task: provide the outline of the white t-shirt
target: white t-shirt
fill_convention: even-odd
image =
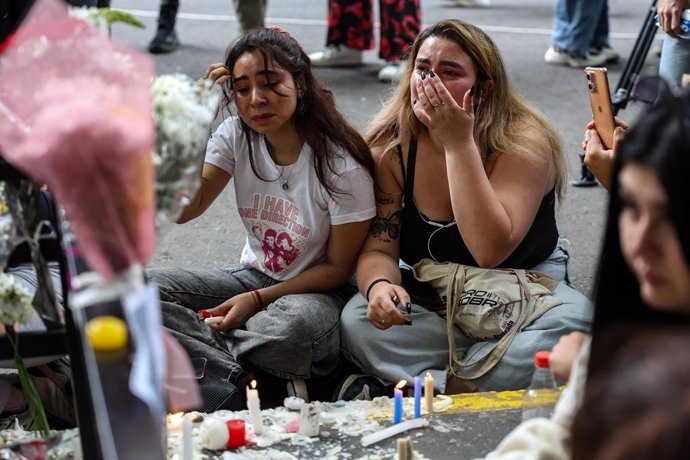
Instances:
[[[319,181],[313,165],[313,154],[309,145],[304,145],[296,162],[284,167],[275,164],[268,151],[263,136],[256,136],[252,143],[256,170],[266,181],[259,179],[252,170],[247,140],[241,129],[238,116],[225,119],[208,141],[205,161],[226,171],[233,177],[238,210],[246,230],[247,236],[241,259],[242,264],[251,266],[278,280],[288,279],[325,260],[331,225],[339,225],[371,219],[375,214],[373,181],[369,173],[348,153],[340,150],[338,159],[332,161],[334,171],[326,170],[335,189],[346,193],[330,196]]]

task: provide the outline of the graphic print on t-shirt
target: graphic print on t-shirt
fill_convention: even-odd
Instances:
[[[238,210],[247,227],[251,229],[250,239],[254,240],[251,245],[255,249],[260,247],[260,251],[254,251],[257,258],[256,264],[264,267],[271,272],[278,274],[286,270],[293,264],[301,259],[305,252],[307,241],[311,233],[311,228],[303,226],[298,223],[300,212],[299,208],[291,202],[283,198],[267,195],[254,194],[253,202],[251,207],[242,207]]]

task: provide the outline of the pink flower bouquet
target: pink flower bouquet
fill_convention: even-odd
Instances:
[[[152,65],[149,58],[112,40],[86,22],[68,16],[66,4],[59,0],[38,0],[6,52],[0,56],[0,149],[5,159],[36,181],[47,184],[64,210],[89,265],[107,278],[135,263],[145,264],[155,249],[155,222],[154,173],[151,158],[155,135],[151,113],[150,88]]]

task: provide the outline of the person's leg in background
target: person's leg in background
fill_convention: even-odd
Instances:
[[[678,88],[682,87],[682,78],[683,74],[690,74],[690,40],[673,37],[665,34],[663,42],[660,62],[659,67],[659,75]]]
[[[419,33],[421,26],[421,13],[420,0],[399,0],[393,1],[379,0],[380,14],[381,18],[379,56],[387,62],[386,66],[382,68],[378,75],[379,80],[386,81],[399,81],[404,73],[404,67],[401,60]]]
[[[371,0],[328,0],[328,26],[326,48],[322,51],[314,52],[309,55],[313,66],[318,67],[329,66],[333,67],[344,66],[354,66],[362,64],[362,51],[374,48],[375,43],[373,32],[373,8]]]
[[[566,65],[576,68],[603,65],[607,60],[604,54],[595,55],[589,54],[589,48],[592,43],[597,29],[600,25],[600,19],[602,14],[608,15],[608,10],[603,7],[608,0],[558,0],[555,11],[554,20],[554,31],[552,37],[552,45],[547,51],[544,57],[545,62],[555,65]],[[605,27],[608,28],[608,21]]]
[[[179,0],[161,0],[158,21],[158,26],[156,34],[150,43],[148,48],[150,52],[155,54],[164,53],[169,53],[175,51],[179,46],[179,42],[176,33],[174,29],[179,5]]]
[[[590,55],[595,56],[602,55],[606,58],[606,62],[613,62],[619,60],[619,54],[611,47],[609,39],[609,20],[608,1],[606,1],[601,3],[601,11],[593,37],[590,43],[588,51]]]
[[[235,11],[242,30],[243,34],[251,30],[256,29],[263,28],[266,8],[266,0],[233,0]]]

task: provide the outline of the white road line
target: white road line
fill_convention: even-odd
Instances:
[[[552,33],[552,29],[519,27],[487,25],[477,25],[483,30],[487,32],[498,33],[503,33],[517,35],[546,35],[550,36]],[[274,24],[308,26],[313,26],[326,27],[328,21],[320,19],[310,19],[288,18],[268,17],[264,20],[269,24]],[[179,12],[177,16],[178,19],[201,21],[237,22],[237,17],[233,15],[215,14],[204,14]],[[125,9],[125,11],[135,16],[153,18],[157,18],[158,11]],[[609,37],[617,39],[636,39],[639,33],[621,32],[611,32]],[[374,27],[378,28],[380,24],[376,23]],[[424,28],[430,24],[423,24]]]

